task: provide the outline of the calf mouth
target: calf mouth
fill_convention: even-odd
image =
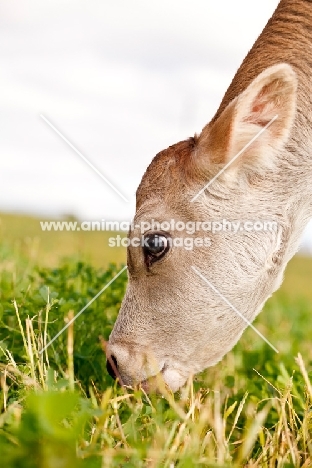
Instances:
[[[142,389],[144,392],[149,393],[163,394],[169,392],[167,391],[171,391],[170,387],[166,382],[164,378],[164,373],[168,368],[169,367],[165,364],[164,364],[159,372],[156,374],[147,378],[139,383],[137,387]]]

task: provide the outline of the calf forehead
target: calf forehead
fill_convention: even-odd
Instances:
[[[190,138],[173,145],[157,154],[148,167],[137,190],[136,194],[137,204],[136,209],[140,208],[143,203],[152,198],[170,198],[175,196],[177,188],[181,188],[187,184],[187,168],[190,163],[192,154],[196,145],[196,138]]]

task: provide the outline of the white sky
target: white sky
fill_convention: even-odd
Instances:
[[[213,115],[237,68],[259,34],[277,5],[278,0],[264,0],[257,2],[242,0],[192,0],[156,0],[104,0],[100,1],[64,0],[45,1],[39,0],[0,0],[0,108],[1,135],[0,139],[1,175],[0,210],[56,215],[71,213],[84,219],[131,219],[134,213],[134,193],[143,173],[154,155],[169,145],[200,131]],[[41,112],[132,202],[126,204],[39,118]],[[312,236],[306,233],[307,242]]]

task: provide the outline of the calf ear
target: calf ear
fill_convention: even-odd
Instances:
[[[255,78],[253,82],[237,97],[229,104],[217,119],[205,127],[199,137],[198,144],[200,164],[207,164],[207,155],[209,163],[222,164],[229,164],[232,169],[236,169],[245,163],[249,166],[266,168],[274,166],[274,153],[283,147],[288,139],[294,119],[296,108],[296,99],[297,81],[295,73],[289,64],[279,64],[268,68]]]

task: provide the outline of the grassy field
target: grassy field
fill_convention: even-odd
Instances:
[[[311,337],[312,333],[312,259],[296,256],[289,264],[282,288],[270,299],[254,324],[280,350],[277,355],[250,329],[246,331],[237,346],[216,366],[197,376],[180,392],[173,396],[164,388],[164,396],[145,395],[143,391],[117,388],[105,370],[105,356],[100,338],[107,339],[117,314],[126,284],[126,274],[121,275],[42,355],[40,349],[113,278],[125,261],[125,249],[110,249],[107,242],[110,233],[69,232],[57,233],[41,233],[38,219],[11,215],[0,215],[0,466],[5,468],[138,467],[312,467],[312,387],[310,382],[312,359]]]
[[[40,221],[49,221],[49,218],[40,218],[24,215],[5,214],[3,212],[0,216],[0,238],[2,246],[13,247],[19,258],[36,265],[41,266],[53,267],[58,265],[61,260],[71,259],[75,258],[89,263],[97,267],[105,267],[110,263],[122,264],[126,262],[126,253],[124,248],[109,248],[108,244],[108,240],[112,233],[95,231],[91,232],[85,231],[68,231],[45,232],[41,230]],[[65,217],[62,219],[73,221],[72,217]]]

